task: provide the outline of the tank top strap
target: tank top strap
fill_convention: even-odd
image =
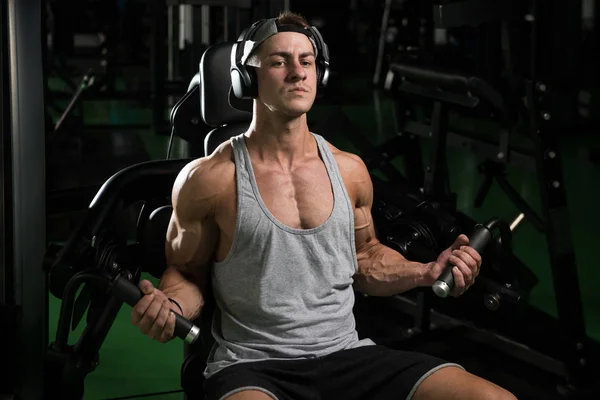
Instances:
[[[231,142],[234,156],[236,181],[238,194],[252,195],[252,189],[250,185],[251,180],[250,173],[252,167],[248,165],[249,159],[246,155],[247,152],[245,144],[245,138],[244,133],[231,138]]]
[[[329,175],[336,202],[336,210],[340,210],[343,212],[348,213],[343,217],[349,217],[351,225],[352,233],[354,228],[354,222],[353,207],[337,163],[333,154],[331,151],[327,142],[320,134],[312,133],[316,140],[319,147],[319,150]]]

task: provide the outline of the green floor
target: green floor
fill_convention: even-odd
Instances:
[[[99,367],[87,377],[85,399],[90,400],[132,396],[179,390],[180,370],[183,359],[183,345],[178,339],[165,345],[147,339],[129,323],[129,306],[124,306],[101,349]],[[599,145],[598,139],[587,137],[566,137],[563,146],[564,168],[573,237],[577,258],[579,276],[588,332],[595,340],[600,340],[600,295],[595,286],[600,279],[600,270],[597,266],[596,246],[599,238],[596,228],[598,221],[596,209],[600,194],[596,183],[600,181],[600,168],[593,165],[586,157],[586,149],[591,145]],[[495,216],[511,220],[518,214],[517,210],[495,185],[482,208],[474,210],[473,199],[482,179],[475,168],[480,160],[476,155],[450,148],[448,155],[452,189],[458,194],[458,203],[461,210],[481,221]],[[552,315],[556,313],[555,301],[545,239],[525,220],[514,234],[515,252],[538,276],[539,283],[532,293],[531,303]],[[389,102],[383,102],[383,120],[377,122],[374,99],[367,96],[362,103],[342,107],[357,128],[373,143],[377,143],[394,134],[396,129]],[[86,117],[96,122],[133,122],[148,118],[148,113],[134,104],[93,102],[86,106]],[[535,176],[511,167],[508,179],[524,198],[539,210],[538,189]],[[147,157],[151,159],[163,158],[166,151],[167,137],[152,137],[148,132],[137,132],[143,143]],[[50,339],[54,337],[60,301],[50,298]],[[348,138],[339,135],[332,139],[334,144],[348,151],[358,151]],[[183,394],[162,394],[150,398],[171,399],[183,399]],[[70,336],[73,342],[81,331],[81,327]],[[314,115],[325,112],[316,108]]]

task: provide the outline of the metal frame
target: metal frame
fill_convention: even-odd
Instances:
[[[16,342],[10,344],[16,353],[16,364],[13,369],[17,379],[13,384],[19,398],[43,398],[44,378],[44,359],[48,342],[47,299],[47,290],[44,272],[41,268],[45,252],[45,132],[41,18],[42,7],[40,0],[4,0],[2,17],[7,21],[9,65],[9,104],[3,104],[3,117],[10,115],[10,132],[3,131],[4,143],[10,146],[5,152],[11,151],[10,170],[4,170],[4,198],[11,197],[10,209],[4,209],[5,213],[12,214],[12,223],[4,226],[7,241],[5,243],[12,251],[11,263],[4,264],[4,268],[12,273],[12,280],[5,283],[13,288],[4,293],[12,296],[4,299],[8,305],[14,305],[16,324],[10,327],[15,333]],[[8,127],[5,120],[2,129]],[[3,59],[3,68],[8,64]]]
[[[12,215],[10,211],[12,207],[11,172],[11,165],[12,158],[10,148],[4,144],[9,143],[6,138],[10,131],[9,89],[9,72],[7,55],[8,51],[8,20],[6,11],[6,2],[2,0],[0,4],[0,147],[0,194],[0,354],[2,354],[3,362],[7,364],[15,364],[18,357],[13,345],[18,333],[14,330],[18,320],[18,309],[14,304],[14,289],[10,283],[13,279],[11,244],[10,237],[7,233],[12,231]],[[0,381],[0,397],[4,394],[14,391],[14,384],[18,376],[14,368],[10,368]]]
[[[534,171],[538,178],[542,212],[541,218],[536,216],[524,201],[518,196],[505,179],[497,180],[501,187],[522,210],[525,214],[529,213],[536,228],[544,233],[547,242],[557,307],[559,332],[554,332],[552,342],[560,356],[556,361],[561,364],[562,368],[553,368],[553,372],[562,373],[568,384],[576,391],[591,385],[590,350],[592,344],[586,333],[582,301],[568,212],[567,201],[559,144],[561,133],[573,118],[576,102],[576,94],[563,82],[565,77],[576,76],[576,50],[572,43],[576,41],[580,11],[578,5],[565,1],[553,3],[551,7],[539,0],[532,0],[532,13],[527,19],[531,24],[531,43],[530,76],[525,77],[527,102],[529,106],[529,134],[533,143],[531,148],[517,148],[509,143],[506,129],[501,134],[498,143],[490,143],[476,137],[438,129],[443,123],[439,99],[423,91],[420,95],[434,99],[434,111],[429,125],[407,120],[401,107],[397,109],[402,134],[421,136],[434,141],[432,160],[434,167],[443,164],[443,156],[440,152],[440,146],[447,147],[440,142],[440,136],[448,136],[448,144],[472,149],[503,166],[509,163]],[[444,195],[438,168],[426,168],[425,185],[432,196]],[[568,20],[558,28],[555,22],[566,15]],[[569,49],[569,56],[555,51],[557,47]],[[544,42],[538,41],[543,36]]]
[[[584,387],[592,383],[588,359],[588,338],[586,332],[576,261],[571,232],[559,141],[562,129],[559,122],[554,117],[563,111],[557,108],[565,105],[557,104],[557,98],[564,89],[559,86],[563,76],[574,76],[575,54],[565,55],[563,52],[559,58],[556,52],[557,45],[554,40],[560,36],[562,44],[559,48],[571,52],[575,50],[570,40],[578,30],[571,26],[580,16],[580,2],[557,2],[550,5],[538,0],[533,0],[531,76],[527,88],[528,101],[531,106],[531,134],[536,144],[536,165],[545,224],[545,233],[550,259],[558,316],[562,330],[560,333],[569,383],[576,387]],[[560,28],[553,21],[564,18],[564,14],[572,16]],[[539,43],[542,36],[546,43]],[[575,104],[571,96],[571,105]]]

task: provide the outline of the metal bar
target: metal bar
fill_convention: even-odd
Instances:
[[[93,363],[100,349],[122,306],[123,302],[112,296],[107,298],[102,304],[102,309],[86,327],[74,349],[76,355],[81,364],[85,365],[89,365]]]
[[[525,200],[520,195],[509,183],[507,179],[503,176],[497,174],[496,179],[497,183],[507,196],[515,205],[520,211],[524,213],[531,224],[540,232],[544,232],[545,228],[545,222]]]
[[[137,101],[147,101],[152,94],[152,89],[147,90],[118,90],[113,92],[95,91],[88,92],[85,97],[81,99],[81,102],[100,101],[108,100]],[[164,86],[163,89],[165,93],[176,96],[180,96],[186,91],[188,83],[178,80],[174,81],[162,81]],[[68,100],[72,97],[73,93],[59,92],[51,92],[52,100]]]
[[[174,79],[175,74],[174,65],[174,60],[176,52],[175,37],[175,18],[174,7],[170,5],[167,8],[167,64],[168,62],[167,71],[167,78],[170,80]]]
[[[234,7],[245,8],[250,8],[252,5],[252,0],[166,0],[166,5],[178,5],[182,4],[191,5],[198,5],[219,6],[223,6],[225,5]]]
[[[424,168],[420,143],[416,135],[399,131],[398,135],[404,137],[404,154],[403,161],[406,178],[409,184],[414,187],[422,187],[424,183]],[[404,127],[410,116],[410,111],[405,107],[403,102],[395,100],[394,105],[395,128],[397,131],[399,127]]]
[[[385,48],[385,38],[386,36],[388,23],[392,5],[392,0],[386,0],[384,7],[380,29],[380,35],[378,45],[378,49],[376,62],[375,71],[373,79],[373,84],[378,85],[380,80],[382,66]]]
[[[211,43],[210,30],[210,6],[205,4],[201,6],[201,32],[202,44],[208,47]]]
[[[223,40],[228,42],[229,38],[229,7],[224,5],[223,10]]]
[[[13,242],[8,245],[12,247],[14,279],[12,283],[14,287],[15,304],[21,308],[18,329],[18,342],[12,345],[19,349],[19,364],[10,366],[18,370],[19,382],[15,383],[20,392],[17,397],[27,399],[44,398],[44,363],[47,344],[47,290],[45,276],[42,268],[46,244],[45,231],[45,130],[43,65],[42,54],[42,2],[38,0],[7,0],[2,4],[6,6],[8,25],[8,51],[10,62],[9,82],[11,126],[10,139],[12,158],[12,206],[13,226],[9,236]]]
[[[0,228],[0,306],[5,307],[14,301],[13,287],[8,283],[13,281],[12,269],[9,267],[12,263],[8,247],[9,241],[9,237],[8,232],[12,231],[11,214],[9,211],[12,206],[12,202],[8,195],[11,193],[10,186],[10,181],[9,177],[11,173],[10,164],[12,159],[8,137],[10,130],[10,113],[8,108],[10,103],[9,92],[10,94],[9,79],[9,61],[6,57],[8,50],[8,20],[5,8],[0,6],[0,183]],[[5,343],[3,339],[1,343]]]
[[[157,128],[163,123],[165,110],[166,97],[164,87],[164,78],[166,74],[165,51],[163,43],[165,35],[165,24],[163,23],[164,7],[164,0],[153,0],[150,5],[151,13],[153,22],[152,25],[151,42],[150,59],[150,73],[151,77],[150,88],[151,91],[150,98],[152,105],[152,121],[153,119],[152,131],[156,134]]]
[[[531,79],[528,83],[527,92],[531,118],[530,125],[532,135],[536,143],[536,166],[546,230],[546,238],[549,254],[558,314],[561,330],[558,344],[563,352],[568,372],[568,380],[574,386],[585,386],[590,383],[591,377],[588,359],[588,346],[578,274],[568,212],[567,201],[559,144],[559,136],[561,132],[559,112],[563,112],[561,104],[557,104],[557,98],[565,96],[563,81],[570,68],[563,63],[576,65],[572,58],[562,59],[565,55],[558,56],[555,50],[557,45],[553,39],[569,48],[570,36],[569,18],[557,28],[555,21],[570,16],[579,3],[566,1],[549,3],[534,0],[533,6],[531,55]],[[568,69],[558,68],[556,64],[560,64]],[[543,37],[544,43],[537,41]],[[569,37],[563,38],[563,33]]]
[[[509,18],[515,15],[519,8],[515,5],[516,1],[510,0],[505,1],[487,0],[483,1],[479,0],[462,0],[464,1],[452,2],[448,4],[437,4],[433,6],[434,23],[436,28],[450,28],[462,26],[475,26],[486,22]]]
[[[433,142],[433,149],[430,156],[429,164],[425,169],[425,182],[423,188],[425,196],[438,199],[446,195],[445,184],[446,156],[447,116],[447,112],[444,106],[439,100],[434,103],[434,108],[431,119],[431,128],[429,135]]]
[[[521,222],[524,219],[525,215],[524,213],[520,213],[513,221],[510,225],[510,230],[513,231],[516,229],[516,228]]]
[[[478,328],[469,323],[442,313],[431,308],[430,318],[433,325],[437,327],[449,327],[464,328],[460,332],[471,340],[491,347],[502,351],[506,354],[524,362],[561,377],[565,375],[566,371],[564,363],[560,360],[542,353],[524,344],[498,333],[484,329]],[[398,295],[388,299],[391,306],[395,309],[409,315],[415,316],[418,311],[418,306],[417,302],[403,295]]]
[[[447,131],[448,145],[459,148],[466,149],[485,157],[492,159],[497,159],[498,148],[497,144],[486,141],[482,138],[476,138],[472,135],[463,132]],[[511,157],[508,163],[530,171],[535,171],[534,153],[528,149],[511,146],[510,151]],[[410,120],[404,123],[400,128],[401,132],[406,133],[413,134],[420,137],[430,139],[430,126],[414,121]]]

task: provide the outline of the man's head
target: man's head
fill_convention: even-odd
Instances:
[[[232,53],[232,84],[236,96],[242,98],[255,98],[272,110],[293,116],[306,113],[311,107],[316,95],[317,88],[325,86],[328,78],[328,50],[318,31],[299,15],[289,12],[283,12],[279,17],[268,20],[263,20],[256,23],[242,34]]]

